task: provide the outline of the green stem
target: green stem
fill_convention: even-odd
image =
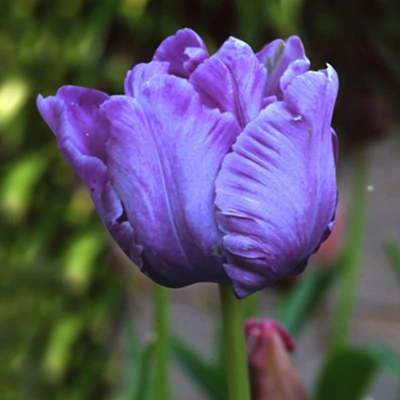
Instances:
[[[349,227],[348,246],[344,255],[340,281],[341,285],[337,304],[335,321],[334,321],[332,342],[333,348],[345,344],[346,339],[350,327],[356,294],[357,284],[360,274],[365,227],[367,196],[367,157],[365,149],[361,149],[355,156],[355,171],[353,179],[353,190],[349,214]]]
[[[250,400],[250,392],[245,341],[244,338],[244,330],[241,309],[241,302],[234,296],[231,285],[219,285],[222,314],[225,359],[226,363],[226,373],[228,386],[229,400]]]
[[[155,285],[154,292],[154,310],[156,339],[154,352],[155,354],[155,377],[154,398],[159,399],[168,400],[170,392],[169,383],[169,367],[170,345],[169,318],[169,300],[168,291],[166,288],[159,285]]]

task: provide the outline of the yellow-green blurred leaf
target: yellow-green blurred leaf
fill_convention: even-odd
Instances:
[[[82,319],[78,316],[73,316],[69,317],[64,317],[55,327],[51,335],[47,349],[44,358],[44,368],[50,379],[54,381],[58,381],[62,378],[69,361],[70,355],[72,351],[72,347],[83,326]]]
[[[83,221],[87,220],[94,208],[93,202],[86,187],[83,184],[76,189],[71,198],[68,210],[67,217],[68,221],[74,224],[82,224],[82,220]]]
[[[35,186],[41,177],[46,165],[46,159],[42,154],[38,153],[25,156],[11,165],[1,185],[0,200],[0,209],[10,221],[16,223],[21,221],[24,217],[30,205],[34,191]]]
[[[26,100],[29,94],[29,86],[27,82],[20,77],[8,77],[0,86],[0,127],[4,126],[20,111]]]
[[[65,268],[64,273],[67,280],[72,286],[74,290],[83,291],[89,283],[94,269],[96,265],[95,262],[103,248],[104,242],[104,237],[100,232],[94,231],[88,231],[73,240],[72,244],[68,248],[65,257]]]
[[[147,3],[147,0],[123,0],[120,4],[120,10],[121,14],[132,22],[136,21],[142,14],[143,11]]]

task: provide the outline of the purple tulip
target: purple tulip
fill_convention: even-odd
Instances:
[[[41,115],[55,134],[60,151],[88,187],[97,210],[112,236],[130,258],[152,280],[169,287],[179,287],[199,282],[231,283],[237,296],[242,298],[286,276],[302,272],[310,256],[328,236],[332,228],[337,199],[335,171],[337,140],[330,124],[338,88],[337,74],[331,66],[319,71],[311,71],[300,39],[294,36],[285,41],[276,40],[256,54],[245,42],[230,37],[215,54],[210,57],[201,38],[190,29],[184,29],[160,43],[151,62],[137,65],[126,75],[125,95],[111,96],[99,91],[73,86],[63,86],[55,96],[38,97],[37,104]]]

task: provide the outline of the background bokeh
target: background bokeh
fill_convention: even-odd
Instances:
[[[127,261],[115,247],[93,211],[91,200],[84,187],[58,152],[53,135],[38,114],[35,103],[37,94],[50,95],[65,83],[96,88],[111,93],[122,93],[125,74],[136,63],[150,60],[155,49],[163,38],[186,26],[193,28],[203,37],[212,53],[230,34],[244,39],[256,50],[275,38],[297,33],[302,37],[313,68],[323,68],[327,61],[338,71],[341,87],[334,122],[341,144],[339,176],[344,195],[344,226],[353,216],[346,211],[346,197],[354,185],[351,178],[360,156],[365,166],[371,162],[370,193],[386,179],[392,193],[377,192],[368,211],[371,216],[365,228],[366,239],[375,251],[383,251],[386,236],[385,221],[391,221],[390,233],[399,240],[400,222],[398,207],[400,203],[397,122],[400,88],[400,8],[395,0],[219,0],[2,0],[0,6],[0,372],[0,399],[94,399],[125,398],[126,381],[135,386],[138,378],[129,356],[139,344],[135,337],[149,324],[148,282],[137,275]],[[177,319],[176,326],[195,343],[206,343],[201,335],[208,335],[215,295],[212,288],[200,285],[192,290],[176,291],[173,313]],[[199,329],[178,321],[182,302],[202,321]],[[399,330],[400,291],[390,304],[393,310],[390,319]],[[271,288],[264,300],[263,316],[276,302],[276,290]],[[375,270],[393,280],[388,260],[383,259],[384,265],[373,265]],[[180,374],[174,377],[175,381],[190,393],[190,385]],[[373,296],[374,286],[366,283],[361,289],[366,297]],[[304,346],[318,353],[310,332]],[[180,394],[178,387],[176,398],[195,398],[193,394]],[[380,207],[389,195],[389,209]],[[399,350],[398,336],[391,338]],[[377,390],[386,393],[384,383]],[[300,350],[300,357],[310,356]],[[363,261],[371,266],[371,258]]]

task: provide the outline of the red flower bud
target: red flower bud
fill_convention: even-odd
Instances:
[[[290,360],[289,353],[294,350],[295,345],[289,334],[283,326],[272,320],[250,320],[245,323],[245,333],[248,357],[248,362],[251,386],[252,400],[307,400],[308,396],[304,386]]]

